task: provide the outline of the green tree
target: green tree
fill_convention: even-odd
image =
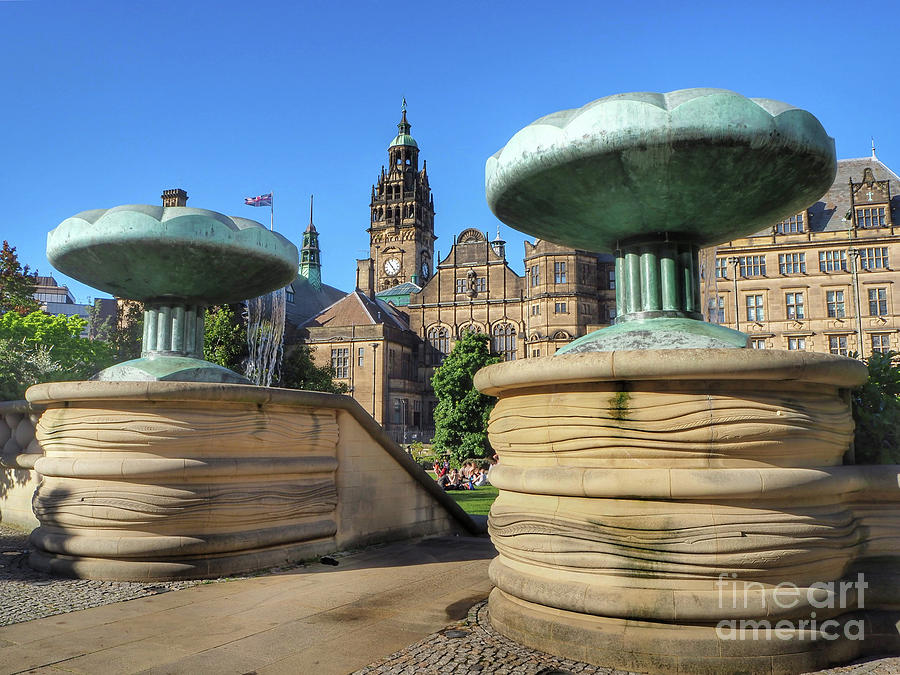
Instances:
[[[36,288],[36,273],[31,273],[28,265],[22,267],[18,259],[15,247],[11,247],[4,239],[0,253],[0,314],[13,311],[21,315],[25,315],[40,309],[40,303],[32,297]]]
[[[867,360],[869,379],[861,386],[852,392],[852,411],[856,425],[854,442],[855,462],[861,464],[891,464],[900,463],[900,367],[895,363],[900,354],[894,352],[872,354]]]
[[[204,359],[239,373],[244,373],[243,364],[248,355],[247,347],[246,330],[238,312],[230,305],[208,307],[205,314]]]
[[[88,379],[97,372],[113,363],[113,349],[104,342],[81,337],[81,333],[87,322],[80,317],[52,316],[40,311],[33,312],[24,316],[11,311],[0,316],[0,398],[11,400],[22,398],[27,387],[41,382]]]
[[[138,358],[142,350],[143,318],[143,304],[137,301],[129,300],[119,304],[116,317],[107,318],[101,322],[98,317],[98,307],[96,303],[90,310],[90,322],[94,339],[104,341],[112,347],[114,354],[114,362],[119,363]]]
[[[501,357],[491,355],[489,347],[490,339],[486,334],[465,333],[432,377],[432,386],[438,401],[435,411],[435,433],[433,448],[437,454],[449,454],[458,463],[470,458],[483,458],[494,454],[487,439],[487,422],[495,400],[482,394],[474,387],[473,378],[476,372],[483,367],[500,361]]]
[[[310,346],[302,342],[286,348],[281,367],[281,376],[277,386],[287,388],[341,394],[348,392],[347,384],[334,382],[333,378],[334,374],[330,366],[318,366],[314,363]]]

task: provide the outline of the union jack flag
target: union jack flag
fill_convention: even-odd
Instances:
[[[245,205],[248,205],[256,207],[268,206],[272,206],[273,198],[273,194],[271,193],[254,197],[245,197]]]

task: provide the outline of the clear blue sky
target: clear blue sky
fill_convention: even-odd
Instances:
[[[436,248],[446,253],[454,234],[471,225],[494,233],[497,223],[483,199],[483,162],[519,129],[544,114],[623,91],[664,91],[697,86],[723,87],[748,95],[780,99],[813,112],[836,141],[838,157],[867,156],[874,135],[879,158],[900,171],[897,25],[900,5],[835,2],[530,2],[274,2],[199,1],[163,2],[0,0],[0,88],[4,93],[0,187],[4,208],[0,237],[18,248],[20,260],[45,274],[53,273],[44,253],[46,232],[77,211],[129,203],[157,203],[164,188],[181,187],[190,192],[190,205],[268,222],[268,210],[243,206],[243,197],[276,191],[276,229],[296,241],[307,223],[309,195],[314,192],[325,282],[349,291],[354,284],[355,258],[367,256],[370,187],[387,157],[386,146],[395,134],[401,97],[407,96],[413,134],[428,165],[436,206]],[[521,272],[522,236],[503,227],[513,267]],[[102,294],[58,275],[82,302]]]

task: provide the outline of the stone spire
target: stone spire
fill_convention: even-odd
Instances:
[[[300,262],[299,275],[305,277],[315,289],[320,289],[322,285],[321,276],[321,271],[320,250],[318,240],[318,233],[313,223],[313,197],[311,194],[310,201],[310,221],[303,235],[303,241],[300,256]]]

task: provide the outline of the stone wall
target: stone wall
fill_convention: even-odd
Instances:
[[[129,580],[213,577],[264,568],[377,542],[449,532],[478,532],[478,527],[350,397],[311,392],[201,383],[153,382],[77,382],[40,385],[28,390],[30,400],[46,407],[37,426],[36,441],[43,453],[32,463],[43,478],[34,497],[34,511],[41,525],[32,532],[32,566],[67,576]]]

